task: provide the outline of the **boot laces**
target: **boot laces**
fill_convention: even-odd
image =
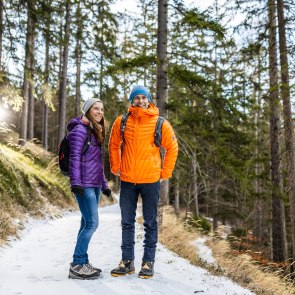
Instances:
[[[150,262],[144,262],[142,266],[143,269],[151,269],[152,267],[152,263]]]
[[[82,268],[80,269],[86,272],[90,272],[92,269],[88,267],[88,264],[84,264]]]
[[[92,264],[88,263],[84,265],[91,270],[94,270],[95,269]]]

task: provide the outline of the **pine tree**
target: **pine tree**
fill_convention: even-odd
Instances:
[[[67,88],[67,76],[68,58],[69,42],[70,36],[71,14],[71,1],[67,0],[65,4],[65,9],[66,13],[65,17],[64,36],[63,49],[62,64],[62,68],[60,84],[59,89],[59,106],[58,135],[58,142],[62,142],[61,141],[65,134],[66,114],[66,110]]]
[[[279,123],[280,119],[279,112],[279,105],[278,78],[276,44],[276,32],[275,9],[275,0],[268,0],[269,24],[269,66],[270,88],[269,94],[270,116],[270,126],[271,148],[271,168],[272,190],[272,253],[274,261],[284,261],[286,258],[286,253],[284,219],[284,208],[281,199],[281,187],[280,164],[279,137]]]
[[[290,208],[291,224],[292,250],[292,257],[295,261],[295,180],[294,141],[294,133],[293,128],[291,107],[290,98],[289,68],[287,47],[286,40],[285,20],[284,13],[284,0],[277,0],[277,5],[279,36],[280,55],[281,77],[281,94],[283,102],[284,116],[284,125],[285,137],[286,153],[288,169],[288,188]]]
[[[34,1],[27,1],[27,29],[26,38],[25,63],[24,70],[23,93],[24,101],[23,103],[21,116],[20,135],[19,144],[24,145],[27,139],[28,123],[28,113],[30,94],[30,87],[32,92],[32,81],[33,83],[32,69],[34,50],[34,39],[36,18],[35,11],[36,7]]]

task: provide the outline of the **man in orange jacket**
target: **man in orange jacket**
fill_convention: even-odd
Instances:
[[[131,105],[128,110],[130,115],[127,120],[123,138],[122,137],[121,127],[122,115],[115,120],[112,129],[109,144],[109,149],[111,169],[112,173],[119,176],[121,181],[120,194],[120,201],[122,232],[122,245],[121,243],[122,257],[119,266],[111,271],[111,276],[120,276],[135,273],[134,262],[135,226],[135,221],[138,198],[139,194],[141,195],[145,235],[144,242],[144,252],[142,260],[142,266],[138,276],[141,278],[149,278],[153,276],[154,270],[155,252],[158,239],[157,208],[159,199],[160,181],[170,178],[175,165],[178,151],[178,144],[173,130],[169,122],[165,120],[162,126],[162,136],[161,145],[166,151],[163,163],[160,154],[160,148],[155,145],[154,140],[156,123],[159,116],[159,110],[151,101],[151,96],[147,88],[138,84],[132,90],[129,97]],[[123,151],[120,150],[123,143]]]

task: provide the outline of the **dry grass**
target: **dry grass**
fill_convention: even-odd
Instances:
[[[1,210],[0,211],[0,246],[4,245],[6,241],[8,236],[16,236],[17,234],[17,226],[13,221],[13,220],[9,214]]]
[[[279,274],[274,273],[267,269],[268,268],[263,269],[252,260],[250,255],[246,254],[232,256],[230,247],[227,241],[223,240],[213,240],[213,238],[209,244],[213,252],[214,256],[221,268],[225,270],[228,276],[240,284],[250,289],[257,294],[280,295],[288,295],[295,294],[294,284],[287,280],[280,277]]]
[[[186,230],[183,224],[170,210],[175,210],[169,206],[164,208],[163,213],[163,222],[162,227],[160,231],[159,237],[159,241],[169,249],[177,254],[182,257],[190,261],[194,265],[199,266],[205,268],[214,274],[221,274],[220,269],[215,266],[210,265],[200,258],[197,254],[197,248],[190,243],[200,237],[200,233],[196,232],[190,232]]]
[[[159,238],[160,242],[172,251],[176,253],[180,256],[188,260],[193,264],[207,269],[211,273],[216,275],[223,274],[244,287],[250,289],[258,295],[288,295],[295,294],[294,284],[286,279],[282,279],[279,274],[273,273],[266,269],[263,269],[254,262],[249,255],[245,254],[236,256],[231,255],[231,250],[227,241],[218,239],[213,239],[209,238],[208,246],[212,249],[214,257],[216,260],[219,266],[217,267],[210,265],[198,258],[196,248],[190,243],[200,236],[200,233],[192,232],[188,232],[185,228],[182,221],[175,217],[173,208],[169,207],[165,207],[163,215],[163,223]]]

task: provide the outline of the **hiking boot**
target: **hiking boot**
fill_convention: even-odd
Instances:
[[[96,279],[99,277],[100,273],[100,271],[99,270],[94,268],[95,267],[90,268],[88,264],[81,265],[79,264],[74,265],[76,264],[71,263],[68,277],[72,279],[80,279],[85,280]]]
[[[139,278],[141,278],[145,279],[152,278],[154,273],[154,262],[142,262],[142,267],[138,275]]]
[[[134,260],[121,260],[118,267],[114,269],[111,271],[111,275],[116,277],[119,276],[123,276],[129,274],[133,274],[135,273]]]
[[[85,264],[88,268],[98,271],[100,274],[102,271],[102,270],[93,266],[92,264],[88,263],[86,264]]]

